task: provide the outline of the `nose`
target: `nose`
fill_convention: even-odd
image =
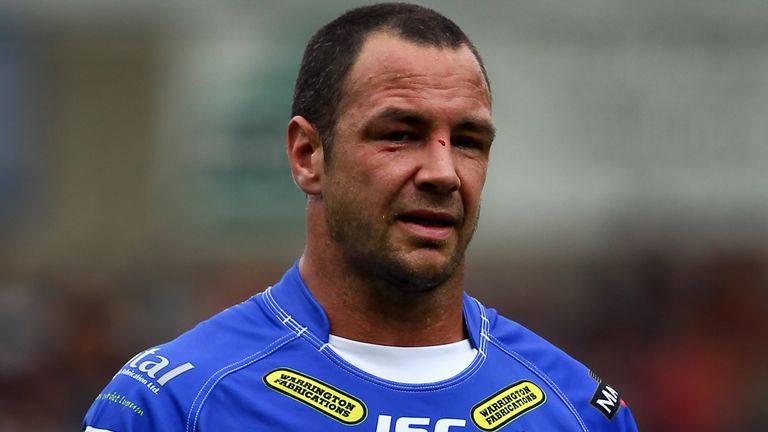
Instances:
[[[449,143],[444,139],[435,139],[426,144],[421,155],[422,162],[415,176],[415,183],[418,188],[425,190],[443,194],[450,193],[459,189],[461,185],[461,181],[456,170],[453,152]]]

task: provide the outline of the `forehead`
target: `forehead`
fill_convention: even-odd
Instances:
[[[345,81],[343,97],[340,108],[341,113],[352,105],[383,103],[388,100],[402,99],[430,101],[450,106],[452,102],[460,103],[463,109],[473,108],[490,110],[490,93],[480,66],[472,51],[465,45],[455,48],[439,47],[411,42],[391,32],[377,32],[370,35],[364,43]]]

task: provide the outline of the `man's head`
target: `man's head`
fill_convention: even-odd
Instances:
[[[469,48],[477,60],[490,92],[490,87],[482,59],[471,41],[454,22],[433,10],[417,5],[401,3],[383,3],[350,10],[324,26],[315,33],[307,44],[295,86],[292,107],[292,116],[303,116],[317,129],[325,147],[324,158],[330,159],[335,128],[338,117],[338,108],[344,97],[348,74],[358,55],[363,44],[372,33],[385,30],[396,34],[408,41],[421,45],[455,49],[463,45]]]
[[[425,24],[418,13],[411,24],[408,15],[398,16],[399,27],[380,25],[361,38],[352,61],[345,69],[343,82],[337,87],[338,95],[332,96],[331,137],[316,124],[318,120],[300,114],[293,117],[288,128],[288,151],[295,182],[308,194],[308,253],[325,262],[325,267],[341,267],[365,279],[412,292],[432,289],[459,275],[465,251],[476,226],[491,143],[494,137],[490,95],[485,73],[477,55],[468,43],[429,43],[404,36],[401,28]],[[440,20],[455,36],[461,30],[441,16]],[[383,9],[409,10],[410,6],[394,5]],[[323,88],[316,88],[311,96],[322,99]],[[326,78],[300,77],[299,80],[322,82]],[[330,25],[356,15],[352,10]],[[436,12],[415,9],[432,17]],[[327,145],[331,140],[333,144],[333,158]],[[376,8],[364,9],[364,16]]]

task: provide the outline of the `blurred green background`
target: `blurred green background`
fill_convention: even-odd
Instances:
[[[480,226],[468,258],[468,292],[567,349],[620,391],[646,432],[768,431],[768,142],[768,2],[756,0],[713,1],[539,0],[535,1],[424,1],[460,24],[483,54],[492,84],[498,136],[493,149]],[[194,1],[0,0],[0,431],[75,431],[91,401],[124,361],[143,348],[165,341],[202,319],[267,287],[297,258],[303,246],[303,197],[290,178],[284,147],[293,83],[305,42],[318,27],[361,1]]]

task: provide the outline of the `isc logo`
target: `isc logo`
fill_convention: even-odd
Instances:
[[[439,419],[435,422],[434,427],[430,427],[431,419],[419,417],[399,417],[395,422],[394,430],[391,428],[392,424],[392,417],[387,415],[379,415],[377,425],[376,432],[450,432],[451,428],[458,429],[466,426],[466,420],[462,419]]]

